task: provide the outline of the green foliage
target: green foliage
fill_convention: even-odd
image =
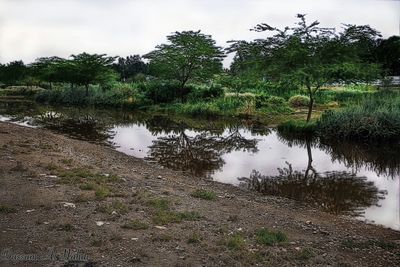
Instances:
[[[318,133],[321,138],[345,140],[353,140],[373,142],[380,141],[380,142],[400,139],[400,97],[398,93],[389,93],[384,93],[376,94],[372,97],[367,97],[358,105],[348,107],[342,110],[334,111],[329,111],[323,114],[318,123]]]
[[[191,193],[191,196],[197,198],[199,198],[207,200],[215,200],[216,198],[216,193],[214,192],[201,189],[198,189]]]
[[[288,241],[287,235],[280,231],[271,231],[267,229],[258,229],[256,233],[256,239],[259,244],[270,246],[282,243]]]
[[[125,223],[125,224],[120,227],[126,229],[139,230],[145,230],[149,227],[147,223],[137,220],[131,220]]]
[[[192,89],[189,95],[188,96],[189,101],[208,100],[221,97],[224,95],[224,91],[221,85],[217,84],[213,84],[209,86],[205,85],[191,85]]]
[[[178,81],[170,80],[155,80],[145,83],[139,84],[139,89],[141,93],[143,93],[144,97],[150,100],[153,104],[164,103],[169,103],[173,102],[178,99],[185,101],[192,90],[192,87],[187,86],[183,87]]]
[[[17,212],[17,209],[13,207],[5,205],[1,205],[0,203],[0,215],[1,213],[6,214],[13,213]]]
[[[310,98],[306,96],[300,95],[296,95],[289,98],[288,102],[290,106],[295,108],[302,107],[308,107],[308,106],[310,102]]]
[[[242,234],[238,233],[234,233],[236,234],[231,235],[225,242],[228,249],[233,250],[239,250],[243,248],[245,246],[246,242]]]
[[[280,134],[287,136],[306,137],[311,137],[315,135],[317,129],[317,125],[316,122],[311,122],[307,123],[303,121],[295,121],[291,120],[280,124],[279,124],[277,128]]]
[[[202,80],[211,78],[215,74],[222,70],[222,60],[224,56],[221,48],[216,46],[214,41],[210,35],[203,34],[199,31],[184,31],[182,32],[175,32],[174,34],[167,36],[169,44],[158,45],[155,50],[144,56],[150,60],[150,71],[157,74],[160,77],[178,80],[181,87],[185,87],[186,83],[192,79]]]

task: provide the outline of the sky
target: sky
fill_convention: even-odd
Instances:
[[[225,47],[228,40],[251,40],[262,37],[263,33],[250,32],[249,29],[258,23],[265,22],[275,26],[282,27],[296,23],[296,13],[307,14],[309,21],[319,20],[322,26],[340,28],[342,23],[357,24],[361,25],[368,24],[380,31],[384,37],[399,35],[400,15],[400,1],[392,0],[0,0],[0,63],[21,59],[28,64],[41,56],[54,56],[67,57],[84,51],[90,53],[105,53],[112,56],[123,56],[149,53],[156,45],[166,41],[166,36],[175,31],[190,30],[200,30],[204,33],[212,35],[219,46]],[[223,63],[228,66],[231,56]]]

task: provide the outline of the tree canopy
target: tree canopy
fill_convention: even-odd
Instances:
[[[190,79],[197,79],[202,80],[210,78],[215,74],[220,72],[222,69],[222,59],[225,57],[221,47],[216,46],[216,42],[212,39],[210,35],[206,35],[198,31],[185,31],[181,32],[176,32],[166,37],[170,43],[158,45],[155,50],[145,55],[144,57],[150,60],[150,70],[161,77],[178,80],[183,88]]]
[[[346,25],[343,32],[337,33],[335,29],[319,27],[320,22],[316,21],[309,24],[306,21],[306,16],[302,14],[297,14],[299,21],[294,27],[276,28],[264,23],[256,25],[252,30],[258,32],[273,32],[271,36],[248,43],[241,41],[236,41],[231,45],[230,50],[236,52],[235,60],[233,65],[245,66],[244,71],[248,68],[243,60],[243,54],[247,55],[245,59],[255,63],[252,71],[261,71],[268,80],[296,84],[307,89],[310,98],[309,111],[307,117],[307,121],[311,120],[311,115],[316,93],[322,86],[338,82],[348,82],[369,81],[377,78],[379,73],[378,65],[368,62],[365,51],[369,49],[369,44],[374,43],[380,34],[368,26],[360,26]]]

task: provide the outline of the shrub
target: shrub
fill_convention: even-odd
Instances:
[[[256,239],[259,244],[271,246],[277,244],[285,242],[289,239],[287,237],[283,232],[279,231],[271,231],[267,229],[261,229],[256,232]]]
[[[194,101],[201,100],[209,100],[215,98],[221,97],[224,95],[224,91],[221,85],[215,84],[210,85],[212,86],[201,86],[191,85],[192,89],[190,94],[188,95],[188,99]]]
[[[180,101],[185,101],[192,90],[192,87],[187,86],[183,88],[180,86],[179,82],[175,81],[162,81],[157,80],[139,84],[139,91],[143,93],[146,98],[150,100],[155,104],[160,103],[169,103],[173,102],[177,99],[182,100]]]
[[[306,96],[300,95],[296,95],[289,98],[288,102],[290,106],[295,108],[298,107],[306,107],[308,106],[310,102],[310,98]]]

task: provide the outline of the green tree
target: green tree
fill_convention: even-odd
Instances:
[[[367,35],[363,33],[367,27],[356,27],[347,25],[344,31],[338,34],[333,28],[323,28],[319,27],[319,22],[315,21],[310,24],[306,23],[305,15],[298,14],[299,22],[293,27],[287,27],[281,30],[264,23],[257,25],[253,30],[259,32],[269,31],[275,33],[265,39],[257,40],[257,45],[262,45],[263,49],[264,70],[268,78],[280,82],[288,82],[297,84],[307,90],[310,100],[307,117],[307,122],[311,120],[312,111],[315,101],[315,96],[322,86],[334,83],[341,83],[367,81],[376,79],[379,73],[379,67],[375,64],[365,62],[361,57],[359,53],[354,53],[355,46],[360,40],[356,38],[363,38]],[[377,38],[379,33],[375,32],[368,32],[367,38]],[[349,38],[349,27],[351,27],[351,38]]]
[[[147,73],[147,65],[142,59],[140,55],[131,55],[133,56],[128,56],[125,58],[119,57],[117,63],[113,64],[114,69],[119,73],[121,80],[125,82],[126,80],[131,79],[135,76],[139,74],[143,74]]]
[[[86,90],[86,96],[88,96],[89,86],[91,84],[100,83],[104,83],[104,78],[107,77],[113,79],[114,75],[110,74],[114,71],[111,68],[114,61],[115,61],[115,57],[109,57],[104,54],[94,54],[83,53],[76,55],[72,55],[72,60],[63,64],[64,68],[66,68],[71,71],[72,70],[74,71],[74,75],[69,78],[71,78],[70,82],[85,86]]]
[[[26,65],[25,65],[23,61],[12,61],[7,64],[3,65],[1,65],[0,74],[0,81],[6,85],[8,86],[12,85],[16,85],[20,83],[23,83],[28,73],[28,69]]]
[[[375,52],[377,60],[377,62],[381,64],[387,75],[397,76],[400,75],[400,36],[392,36],[387,39],[380,40]]]
[[[53,83],[63,81],[64,78],[66,74],[63,70],[62,72],[61,64],[66,60],[58,57],[43,57],[42,58],[38,58],[35,62],[30,65],[31,71],[34,77],[35,77],[41,80],[41,81],[48,82],[51,90]]]
[[[197,79],[202,80],[210,78],[215,74],[220,72],[222,69],[222,60],[225,56],[221,48],[217,46],[215,41],[208,35],[203,34],[199,31],[184,31],[175,33],[166,37],[170,43],[158,45],[155,50],[144,56],[146,58],[150,60],[150,69],[161,77],[169,79],[174,79],[179,81],[182,89],[190,79]]]

